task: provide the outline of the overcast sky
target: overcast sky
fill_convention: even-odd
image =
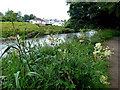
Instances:
[[[52,19],[56,19],[54,18],[64,20],[64,19],[68,20],[69,18],[69,16],[67,12],[69,10],[69,6],[66,5],[66,0],[2,0],[0,3],[0,10],[1,8],[0,12],[5,13],[8,9],[11,10],[15,11],[16,12],[21,11],[23,17],[24,14],[29,14],[27,15],[33,14],[38,17],[41,18]]]

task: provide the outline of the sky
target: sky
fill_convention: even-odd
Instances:
[[[70,18],[67,12],[69,10],[69,6],[67,5],[66,4],[66,0],[2,0],[0,3],[0,10],[1,8],[0,12],[4,13],[5,15],[5,12],[9,10],[13,10],[15,12],[21,11],[23,17],[24,14],[29,14],[27,15],[33,14],[37,17],[41,18],[50,19],[57,19],[64,20],[64,19],[68,20]]]

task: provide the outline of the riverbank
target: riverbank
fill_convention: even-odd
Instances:
[[[43,48],[39,42],[37,43],[39,44],[32,47],[30,42],[28,43],[20,41],[19,42],[16,47],[11,46],[6,50],[7,55],[1,59],[2,63],[2,77],[3,83],[2,83],[4,88],[30,88],[49,89],[60,89],[74,88],[78,89],[89,88],[108,88],[109,84],[109,82],[107,82],[108,72],[107,73],[108,65],[107,58],[104,57],[104,54],[102,58],[96,58],[96,57],[93,52],[95,52],[95,46],[96,46],[100,45],[100,47],[101,47],[100,42],[105,41],[114,36],[119,35],[118,31],[111,30],[107,31],[100,31],[96,34],[90,38],[84,38],[84,36],[71,38],[66,39],[66,42],[62,42],[62,43],[58,45],[57,42],[60,42],[60,39],[55,39],[51,37],[49,37],[50,42],[51,46],[46,43],[45,42]],[[14,48],[12,49],[9,52],[9,48]],[[26,44],[30,45],[26,48]],[[103,49],[102,52],[103,53]]]
[[[14,29],[12,23],[10,22],[0,22],[0,23],[2,26],[2,38],[1,36],[0,40],[15,40],[15,37],[18,33],[21,37],[22,36],[24,32],[25,34],[25,38],[32,38],[39,33],[39,36],[54,34],[60,34],[67,33],[71,33],[75,32],[74,30],[69,28],[65,28],[62,26],[39,26],[35,24],[33,24],[26,22],[14,22]],[[92,30],[90,29],[82,29],[83,32]],[[15,27],[15,32],[14,30]]]

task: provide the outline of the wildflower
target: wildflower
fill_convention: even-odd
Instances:
[[[65,48],[64,53],[66,53],[66,49]]]
[[[80,42],[84,42],[84,40],[79,40]]]
[[[106,50],[104,53],[105,56],[108,56],[112,54],[110,50]]]
[[[105,80],[107,80],[107,76],[106,78],[103,74],[100,78],[100,82],[104,84],[111,84]]]
[[[63,50],[59,49],[57,50],[60,52]]]
[[[17,35],[17,38],[20,39],[20,37],[21,36]]]
[[[52,40],[52,39],[50,35],[48,35],[48,40]]]
[[[100,53],[100,51],[96,51],[92,53],[95,55],[98,53]]]
[[[100,51],[102,48],[101,43],[96,43],[94,49],[95,47],[95,52],[96,50],[96,49]]]
[[[100,47],[101,45],[101,43],[97,43],[96,42],[95,47]]]

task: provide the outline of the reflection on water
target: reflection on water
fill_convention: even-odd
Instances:
[[[79,32],[77,33],[71,33],[63,34],[59,34],[53,35],[54,38],[57,39],[55,38],[61,39],[64,43],[65,41],[65,39],[68,35],[71,36],[75,35],[80,37],[81,35],[81,33]],[[7,47],[8,46],[13,44],[15,44],[13,43],[17,41],[0,41],[0,56]],[[42,36],[40,37],[35,39],[32,45],[33,47],[36,43],[37,45],[36,39],[38,39],[40,44],[43,45],[44,40],[47,44],[50,44],[51,43],[49,39],[48,41],[48,35],[44,35],[46,36]],[[96,31],[88,31],[86,32],[85,33],[86,38],[87,37],[91,37],[92,36],[96,33],[98,32]],[[31,42],[33,40],[31,38],[24,41],[29,42],[27,41]]]

